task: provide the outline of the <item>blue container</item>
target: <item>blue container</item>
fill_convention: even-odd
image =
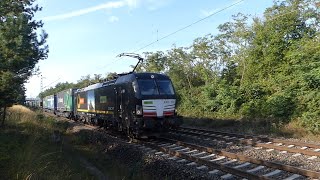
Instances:
[[[57,100],[56,95],[49,95],[51,96],[47,96],[43,98],[43,108],[46,109],[55,111],[57,108]]]

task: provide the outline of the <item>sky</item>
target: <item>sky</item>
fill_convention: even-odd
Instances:
[[[177,47],[187,47],[191,45],[194,39],[210,34],[216,35],[218,32],[217,27],[222,24],[231,20],[233,15],[240,12],[244,14],[250,14],[254,16],[262,16],[265,9],[273,5],[272,0],[181,0],[63,0],[37,0],[36,3],[43,7],[42,11],[36,13],[35,20],[42,20],[44,24],[43,28],[49,36],[47,42],[49,49],[48,58],[40,61],[37,65],[40,69],[40,75],[32,76],[25,85],[27,90],[26,93],[27,97],[35,97],[41,92],[41,74],[44,90],[53,87],[60,82],[77,82],[82,76],[100,74],[104,76],[110,72],[122,73],[132,71],[131,65],[135,65],[138,60],[131,58],[118,58],[117,55],[125,52],[129,53],[133,52],[138,53],[170,50],[174,45]],[[178,30],[190,25],[188,28],[178,31]],[[204,18],[206,18],[198,23],[192,24]],[[144,47],[152,42],[152,45]],[[225,9],[227,7],[232,5],[232,7]]]

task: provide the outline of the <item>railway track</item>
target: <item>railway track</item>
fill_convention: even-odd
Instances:
[[[205,169],[210,174],[215,175],[219,175],[221,179],[243,179],[241,178],[250,179],[278,179],[293,180],[313,178],[320,178],[320,173],[318,172],[312,171],[295,167],[271,162],[255,159],[241,155],[236,154],[207,147],[175,140],[171,139],[161,138],[156,141],[148,142],[138,142],[142,145],[157,150],[155,154],[167,157],[167,159],[177,161],[175,162],[183,163],[187,166],[195,166],[195,168],[201,170]]]
[[[258,136],[245,135],[239,134],[222,132],[218,131],[200,129],[192,128],[182,127],[176,132],[186,134],[193,136],[201,136],[205,138],[209,138],[213,139],[226,141],[236,143],[248,145],[258,148],[264,148],[268,150],[268,151],[277,150],[281,151],[283,153],[288,153],[286,152],[294,153],[294,156],[298,156],[302,154],[306,155],[311,156],[310,159],[315,159],[320,157],[320,144],[315,144],[300,142],[295,142],[286,140],[270,138]]]
[[[215,149],[213,148],[185,142],[173,139],[163,138],[149,141],[139,140],[131,144],[134,146],[138,146],[143,149],[147,149],[149,153],[160,156],[180,164],[206,172],[210,175],[224,179],[275,179],[296,180],[318,178],[320,177],[320,172],[313,171],[292,166],[253,158],[247,156],[221,150]],[[246,137],[245,141],[252,142],[259,141],[260,139],[253,137]],[[183,131],[188,131],[192,134],[190,131],[192,130],[194,135],[197,129],[185,129]],[[199,134],[209,135],[208,132],[203,132]],[[93,128],[96,126],[84,125]],[[119,137],[126,141],[125,137]],[[234,136],[229,136],[232,140]],[[223,136],[227,136],[225,133]],[[243,136],[239,138],[244,138]]]

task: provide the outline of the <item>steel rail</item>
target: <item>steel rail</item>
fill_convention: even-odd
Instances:
[[[309,143],[303,142],[297,142],[285,140],[273,138],[258,136],[241,134],[225,132],[214,130],[203,129],[188,127],[180,127],[180,129],[191,130],[205,132],[217,134],[228,136],[243,137],[241,138],[251,139],[256,141],[260,140],[261,141],[267,142],[280,143],[299,146],[306,147],[308,147],[317,149],[319,148],[320,150],[320,144]]]
[[[285,170],[285,171],[313,178],[319,178],[320,176],[320,172],[299,168],[292,166],[263,160],[259,159],[252,158],[247,156],[229,152],[221,150],[218,150],[210,147],[202,146],[177,140],[166,138],[161,138],[162,140],[173,143],[178,145],[185,146],[203,151],[210,153],[235,159],[240,159],[238,160],[249,162],[254,164],[261,165],[271,168]]]
[[[251,145],[255,147],[260,147],[279,150],[281,151],[285,151],[293,153],[299,153],[311,156],[319,156],[320,158],[320,152],[318,151],[309,150],[305,149],[297,148],[292,148],[281,146],[270,144],[263,143],[259,142],[262,141],[257,137],[250,136],[246,136],[247,139],[232,139],[224,137],[218,136],[216,135],[215,131],[208,131],[191,128],[183,128],[182,127],[183,131],[176,130],[175,132],[179,132],[191,135],[198,135],[213,138],[222,140],[229,141],[242,144]],[[283,141],[277,139],[273,141],[269,138],[266,142],[277,143],[290,144],[297,146],[306,147],[319,148],[320,150],[320,147],[315,144],[311,145],[310,143],[303,143],[299,144],[294,142],[286,143]],[[245,136],[241,135],[237,136],[238,134],[234,135],[233,133],[229,134],[227,133],[223,133],[224,136],[243,137]],[[186,130],[198,131],[200,132],[213,133],[211,134],[200,134],[195,132],[185,131]],[[223,134],[218,134],[221,135]],[[309,145],[311,146],[306,146]]]
[[[208,166],[209,167],[214,169],[218,169],[225,172],[241,177],[249,179],[255,179],[268,180],[271,178],[265,177],[262,175],[258,175],[249,173],[245,171],[240,170],[223,164],[220,164],[216,162],[212,162],[208,160],[199,158],[188,154],[183,152],[179,152],[175,150],[171,150],[170,148],[160,146],[155,143],[149,142],[145,142],[145,141],[141,143],[143,144],[159,151],[169,154],[169,155],[178,157],[191,161]]]

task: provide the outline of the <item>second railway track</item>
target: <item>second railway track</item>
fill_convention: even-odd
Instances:
[[[258,136],[245,135],[232,133],[223,132],[210,130],[199,129],[193,128],[182,127],[176,132],[183,133],[191,135],[196,135],[204,137],[227,141],[237,143],[248,145],[259,148],[264,148],[272,150],[278,150],[284,152],[282,153],[288,152],[292,153],[296,153],[297,155],[302,154],[310,156],[310,159],[320,157],[320,144],[315,144],[300,142],[295,142],[286,140],[270,138]]]

